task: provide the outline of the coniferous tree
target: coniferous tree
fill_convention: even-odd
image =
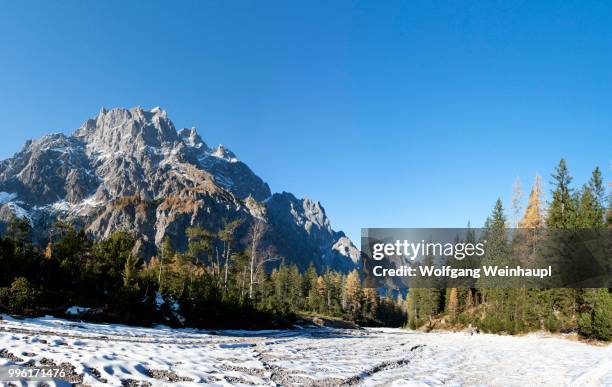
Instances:
[[[318,311],[319,306],[320,302],[319,300],[317,287],[318,277],[316,269],[312,263],[305,273],[305,277],[303,282],[304,286],[304,294],[306,298],[307,309],[311,311]]]
[[[188,239],[188,253],[196,259],[206,263],[210,263],[213,250],[213,234],[207,230],[200,227],[189,227],[186,231]]]
[[[605,215],[604,211],[606,207],[606,194],[601,172],[599,167],[596,167],[593,171],[591,177],[589,181],[588,186],[592,193],[595,199],[598,213],[598,217],[603,223],[604,215]]]
[[[327,282],[323,276],[319,276],[317,279],[316,285],[311,297],[311,301],[314,311],[321,313],[326,313],[329,311],[328,302],[328,295]]]
[[[612,340],[612,296],[608,289],[593,289],[589,292],[585,302],[589,305],[579,318],[579,327],[581,332],[584,336],[607,341]]]
[[[540,176],[536,174],[535,180],[529,196],[527,207],[523,216],[518,225],[519,229],[516,230],[512,241],[512,247],[513,255],[518,258],[519,262],[523,265],[528,266],[532,265],[536,259],[536,252],[545,235],[543,228],[545,224],[542,212],[542,195],[541,180]]]
[[[487,219],[484,237],[486,241],[485,257],[483,261],[483,265],[498,265],[507,261],[509,254],[506,227],[506,219],[504,212],[502,201],[498,198],[493,209],[491,216]],[[478,282],[478,286],[482,288],[490,287],[494,284],[494,280],[489,278],[481,277]]]
[[[553,175],[553,183],[552,201],[549,206],[547,220],[547,227],[555,229],[556,228],[564,229],[574,227],[575,223],[576,204],[570,184],[572,180],[567,167],[566,161],[562,158]]]
[[[610,193],[608,194],[607,203],[606,219],[607,225],[608,227],[612,228],[612,181],[608,184],[610,188]]]
[[[591,192],[594,199],[594,218],[593,227],[598,228],[605,226],[606,204],[606,194],[604,186],[600,169],[597,166],[593,171],[590,179],[588,184],[588,188]]]
[[[379,298],[376,289],[368,287],[363,289],[364,303],[364,319],[374,321],[372,320],[376,320],[379,308]]]
[[[603,226],[603,210],[597,201],[597,199],[589,185],[585,185],[582,189],[579,196],[575,223],[575,227],[582,228],[598,228]]]
[[[343,308],[347,313],[349,317],[352,321],[355,321],[360,317],[363,300],[363,294],[360,283],[358,271],[354,270],[347,276],[343,289]]]
[[[542,196],[541,177],[536,174],[534,183],[529,196],[527,207],[518,227],[532,229],[538,229],[544,226],[544,219],[542,213]]]
[[[138,267],[137,269],[137,260],[131,253],[127,258],[124,266],[123,275],[123,282],[125,287],[129,287],[135,284]]]
[[[174,251],[170,238],[166,235],[162,243],[160,259],[159,263],[158,284],[161,293],[163,281],[161,280],[163,279],[164,261],[169,261],[173,255]]]
[[[565,230],[572,230],[579,226],[578,223],[580,217],[578,213],[580,196],[575,194],[570,185],[572,178],[569,173],[565,160],[561,159],[553,175],[553,183],[552,200],[549,206],[546,223],[550,235],[547,243],[551,244],[556,247],[562,244],[555,238],[568,238],[564,233],[563,236],[554,230],[560,229]],[[576,302],[577,291],[575,289],[559,288],[548,289],[542,291],[542,300],[544,301],[546,312],[546,319],[557,320],[557,315],[562,314],[568,316],[572,316],[575,312],[577,307]],[[574,265],[580,265],[576,262],[573,262]],[[566,261],[564,265],[569,264]]]

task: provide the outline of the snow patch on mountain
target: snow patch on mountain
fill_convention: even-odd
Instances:
[[[16,217],[22,219],[26,219],[31,225],[32,223],[32,217],[29,211],[26,210],[16,203],[15,202],[11,202],[7,204],[7,205],[10,210]]]
[[[0,205],[3,204],[5,204],[13,200],[18,196],[16,193],[0,192]]]

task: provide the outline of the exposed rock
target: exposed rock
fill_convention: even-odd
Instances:
[[[307,199],[298,199],[288,193],[272,195],[269,186],[233,153],[222,145],[210,149],[194,128],[177,131],[164,110],[157,108],[148,111],[138,107],[130,109],[102,109],[97,117],[88,120],[71,136],[52,134],[27,143],[13,157],[0,162],[0,223],[6,223],[14,216],[27,219],[34,230],[36,238],[43,243],[47,236],[46,229],[58,219],[70,221],[97,238],[103,238],[118,230],[132,231],[138,238],[136,249],[145,259],[153,255],[165,236],[171,236],[176,248],[184,248],[186,244],[185,229],[191,226],[200,226],[213,231],[219,230],[225,221],[241,218],[245,221],[239,232],[246,235],[250,223],[257,219],[269,224],[269,232],[265,239],[269,249],[304,268],[312,262],[320,269],[328,266],[350,271],[358,261],[358,251],[343,233],[334,231],[320,203]]]

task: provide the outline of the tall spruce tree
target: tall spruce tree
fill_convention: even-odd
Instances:
[[[499,197],[495,204],[491,215],[485,223],[484,237],[486,241],[485,257],[482,262],[483,265],[488,265],[493,266],[500,265],[507,262],[508,254],[508,248],[506,226],[506,219],[502,202]],[[494,278],[490,278],[483,276],[477,280],[477,287],[479,288],[485,302],[491,301],[489,296],[497,292],[490,289],[498,285],[498,281]]]
[[[599,228],[605,225],[606,196],[606,194],[601,172],[598,166],[593,171],[590,179],[588,185],[588,189],[589,189],[594,200],[593,209],[595,219],[594,220],[593,227]]]
[[[580,198],[579,196],[576,215],[575,226],[579,228],[599,228],[603,226],[603,209],[598,203],[590,186],[588,185],[584,185],[580,193]]]
[[[552,176],[553,180],[552,200],[549,206],[548,211],[546,225],[549,230],[560,229],[573,229],[577,227],[578,219],[577,213],[579,196],[574,194],[573,190],[570,186],[572,180],[565,160],[561,159]],[[558,288],[541,291],[542,298],[545,302],[546,319],[557,319],[556,315],[560,312],[567,316],[573,315],[577,307],[576,300],[578,293],[576,289]],[[560,242],[555,240],[555,238],[567,238],[553,232],[549,238],[548,242],[554,247],[561,246]]]
[[[552,184],[554,188],[552,192],[552,200],[548,209],[547,226],[553,229],[561,228],[562,229],[574,227],[576,218],[576,204],[573,192],[570,186],[572,179],[569,173],[565,159],[561,159],[553,175],[553,179]]]

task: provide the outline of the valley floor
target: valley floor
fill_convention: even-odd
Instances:
[[[59,368],[65,371],[64,381],[56,379],[52,385],[69,385],[67,381],[93,386],[101,385],[126,386],[204,385],[299,385],[334,386],[341,385],[390,386],[461,385],[506,386],[612,386],[612,345],[598,346],[542,335],[518,337],[459,333],[424,333],[393,329],[340,330],[323,328],[282,331],[201,331],[184,329],[144,328],[75,322],[50,317],[20,320],[4,316],[0,323],[0,371],[6,375],[7,367],[27,364],[31,367]]]

